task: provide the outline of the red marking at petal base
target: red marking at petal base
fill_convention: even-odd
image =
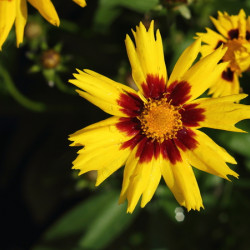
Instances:
[[[128,93],[122,93],[117,101],[118,105],[119,105],[123,108],[119,109],[125,114],[129,116],[134,117],[139,115],[143,107],[143,103],[139,96],[133,93],[132,93],[126,92]]]
[[[122,144],[121,149],[125,149],[129,147],[132,150],[139,142],[145,138],[145,136],[140,134],[135,135],[132,139],[131,139],[127,141]]]
[[[188,82],[184,81],[179,82],[179,84],[176,80],[175,82],[171,83],[167,90],[167,92],[170,94],[167,96],[168,100],[172,100],[171,103],[172,105],[176,106],[184,104],[189,98],[190,100],[191,95],[189,95],[191,89],[191,85]]]
[[[215,49],[219,48],[223,43],[224,45],[224,42],[220,40],[220,42],[219,40],[215,48]]]
[[[228,35],[230,39],[238,39],[239,35],[239,29],[230,29],[232,30],[228,31]]]
[[[246,40],[250,40],[250,31],[246,31]]]
[[[197,147],[198,143],[194,138],[195,137],[195,133],[190,129],[184,128],[177,132],[177,137],[178,138],[174,139],[176,145],[184,151],[188,150],[187,149],[191,150]]]
[[[165,159],[169,159],[169,161],[173,164],[174,164],[178,161],[182,161],[182,159],[179,150],[176,145],[173,139],[171,139],[164,141],[161,145],[161,151],[162,155]]]
[[[142,87],[144,94],[145,97],[148,98],[158,99],[162,97],[163,93],[165,93],[166,89],[166,85],[165,81],[163,77],[159,78],[159,76],[155,76],[150,74],[147,75],[146,83],[144,83],[143,82]]]
[[[123,144],[121,148],[124,149],[128,147],[130,147],[131,150],[136,146],[138,145],[137,151],[135,156],[139,158],[139,162],[142,163],[147,163],[151,161],[153,157],[156,159],[159,157],[161,150],[160,144],[156,141],[153,141],[145,136],[141,134],[138,134],[129,140],[124,143]]]
[[[121,118],[120,118],[118,123],[116,125],[117,129],[121,131],[126,133],[129,136],[135,135],[139,133],[140,131],[140,123],[138,119],[136,118],[131,118],[123,117]]]
[[[192,127],[199,126],[199,122],[204,121],[205,119],[205,115],[203,114],[205,111],[204,109],[200,108],[195,108],[199,105],[197,104],[188,104],[183,106],[183,110],[182,108],[179,112],[181,115],[182,119],[181,119],[184,126]]]
[[[152,142],[152,140],[147,138],[148,137],[144,137],[144,139],[143,139],[139,142],[138,147],[136,154],[137,155],[135,156],[140,158],[139,161],[140,163],[149,162],[151,161],[154,155],[155,142]]]
[[[159,156],[161,152],[161,148],[160,143],[159,143],[155,141],[154,144],[155,142],[154,152],[154,156],[156,160]]]
[[[232,72],[230,68],[227,68],[226,70],[222,72],[222,78],[227,81],[232,82],[234,77],[234,75],[233,70]]]

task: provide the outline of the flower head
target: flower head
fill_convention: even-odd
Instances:
[[[225,11],[224,13],[218,12],[218,19],[211,17],[212,22],[218,31],[218,33],[208,28],[206,29],[208,33],[197,33],[198,37],[200,37],[205,44],[202,46],[201,51],[202,55],[205,56],[215,51],[218,47],[222,45],[227,48],[227,51],[223,57],[221,61],[226,62],[230,62],[228,66],[222,73],[220,77],[220,81],[217,81],[210,89],[210,94],[213,94],[214,97],[230,95],[231,94],[238,94],[240,90],[239,83],[239,76],[250,67],[250,15],[246,20],[246,15],[244,11],[240,10],[239,14],[230,16]]]
[[[136,47],[128,35],[125,41],[128,55],[132,69],[132,76],[139,90],[138,92],[127,86],[123,85],[90,70],[78,71],[71,83],[83,90],[76,90],[80,95],[113,116],[105,120],[89,126],[71,135],[72,146],[82,146],[74,163],[74,169],[80,169],[80,175],[94,169],[98,171],[96,186],[101,183],[121,166],[125,165],[122,188],[119,202],[121,203],[128,199],[128,211],[132,213],[141,196],[141,206],[144,207],[151,199],[159,183],[162,176],[178,202],[189,210],[194,209],[199,210],[203,205],[200,193],[192,167],[228,179],[227,175],[238,176],[235,172],[228,167],[226,162],[236,164],[235,159],[198,128],[205,127],[239,132],[242,131],[234,126],[240,120],[250,118],[250,108],[245,105],[236,104],[235,102],[247,96],[243,94],[217,98],[203,98],[197,99],[205,90],[213,84],[227,67],[228,63],[218,63],[225,54],[226,49],[219,48],[192,66],[200,50],[201,44],[200,38],[184,51],[177,62],[169,79],[167,75],[161,37],[158,29],[154,37],[153,21],[147,31],[142,23],[133,31]]]
[[[2,46],[6,39],[15,21],[17,47],[19,47],[19,44],[23,42],[23,38],[24,28],[26,24],[28,12],[27,14],[27,1],[35,8],[36,8],[45,19],[53,25],[59,26],[60,22],[56,11],[51,1],[52,0],[0,0],[0,29],[1,33],[0,40],[0,51]],[[72,0],[83,7],[86,6],[85,0]]]

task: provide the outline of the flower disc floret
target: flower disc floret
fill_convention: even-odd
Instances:
[[[170,104],[165,96],[159,100],[149,99],[147,103],[144,104],[144,108],[141,114],[138,118],[140,120],[142,132],[144,134],[149,138],[151,138],[153,141],[156,140],[159,142],[163,142],[165,140],[176,138],[177,132],[183,127],[179,110],[182,108],[179,106],[177,107]]]

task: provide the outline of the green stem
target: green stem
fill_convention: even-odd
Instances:
[[[73,88],[69,87],[65,84],[63,82],[59,76],[57,75],[55,75],[54,80],[55,83],[59,90],[61,90],[63,92],[71,94],[76,94],[75,90]]]
[[[45,106],[43,103],[35,102],[29,99],[19,92],[12,80],[8,72],[1,66],[0,67],[0,74],[2,77],[3,81],[6,86],[8,91],[13,98],[19,103],[23,106],[29,109],[34,111],[41,112],[45,110]]]

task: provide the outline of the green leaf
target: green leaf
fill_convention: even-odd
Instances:
[[[99,7],[96,12],[95,15],[94,22],[94,26],[97,31],[105,33],[106,31],[115,19],[120,15],[122,8],[126,8],[140,13],[144,13],[149,11],[154,8],[159,2],[159,0],[107,0],[100,0],[99,3]]]
[[[99,213],[91,224],[88,231],[82,238],[79,244],[84,249],[100,249],[106,246],[130,224],[134,218],[136,213],[130,214],[126,214],[126,204],[119,205],[117,204],[118,196],[116,198],[109,202],[108,206],[104,207]]]
[[[228,136],[228,134],[224,133],[222,133],[219,138],[222,142],[222,143],[233,151],[249,158],[250,156],[250,149],[249,151],[250,145],[250,134],[240,133],[235,133]]]
[[[53,246],[59,246],[66,250],[69,245],[71,249],[99,249],[104,247],[108,244],[125,229],[132,221],[135,217],[135,213],[131,215],[126,214],[126,204],[118,205],[118,191],[110,191],[108,192],[99,194],[81,203],[66,214],[53,225],[44,235],[40,243],[34,248],[35,250],[42,249],[53,249]]]

